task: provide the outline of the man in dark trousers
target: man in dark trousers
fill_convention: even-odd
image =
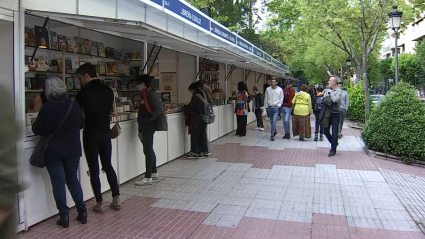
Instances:
[[[119,186],[116,173],[111,163],[112,149],[110,129],[110,117],[114,102],[114,94],[112,89],[104,84],[97,78],[95,65],[87,63],[78,68],[76,72],[83,87],[78,93],[75,100],[79,103],[84,112],[85,118],[85,127],[83,133],[83,146],[90,173],[90,180],[97,203],[92,210],[99,213],[104,213],[103,200],[101,190],[101,185],[99,176],[100,172],[98,158],[100,158],[102,169],[106,174],[108,182],[112,191],[113,201],[110,205],[111,208],[118,210],[120,209],[119,190]]]
[[[142,75],[137,78],[138,84],[138,89],[142,91],[142,97],[137,120],[139,127],[139,136],[142,142],[145,156],[146,173],[143,179],[135,182],[135,184],[139,186],[152,184],[153,180],[159,177],[156,166],[156,157],[153,146],[154,140],[154,135],[156,131],[167,131],[168,127],[165,113],[161,99],[151,86],[153,78],[148,75]]]
[[[293,106],[292,101],[295,95],[295,91],[292,86],[292,80],[288,80],[286,87],[284,90],[284,99],[283,104],[281,108],[281,111],[283,116],[283,120],[284,134],[283,139],[290,139],[290,117],[293,110]]]

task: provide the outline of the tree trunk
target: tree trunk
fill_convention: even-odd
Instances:
[[[365,42],[363,42],[362,56],[362,65],[363,81],[363,85],[365,93],[365,122],[367,122],[369,118],[370,112],[370,94],[368,88],[369,90],[369,82],[367,70],[368,56],[367,47]]]

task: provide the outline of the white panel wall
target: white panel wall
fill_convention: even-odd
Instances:
[[[141,2],[136,4],[136,3],[131,2],[124,0],[118,0],[118,19],[124,19],[138,21],[144,21],[145,17],[145,8],[144,10],[143,5]]]
[[[175,21],[171,20],[169,20],[168,23],[168,31],[173,34],[180,37],[184,37],[184,27],[182,22]],[[197,39],[193,37],[192,40]],[[191,39],[191,38],[187,38],[190,39]]]
[[[72,14],[77,14],[77,0],[68,0],[64,1],[52,0],[41,0],[43,1],[35,0],[21,0],[22,4],[22,7],[25,9],[38,10],[43,11],[56,12]],[[97,9],[99,8],[94,8]]]
[[[17,10],[18,8],[18,0],[1,0],[0,3],[0,8],[2,8],[12,10]]]
[[[247,81],[248,91],[251,94],[253,94],[253,88],[255,85],[256,76],[256,72],[252,71],[249,76]]]
[[[100,17],[112,18],[116,18],[116,0],[79,0],[78,3],[78,14],[80,15],[84,15]]]
[[[225,82],[226,72],[226,65],[221,63],[219,65],[219,78],[220,90],[221,88],[226,95],[226,99],[228,97],[226,93],[226,86]]]
[[[236,68],[233,72],[231,79],[232,79],[230,90],[230,95],[228,96],[231,96],[231,92],[234,91],[236,91],[237,94],[237,86],[238,82],[243,81],[244,79],[244,70],[241,68]]]
[[[196,57],[194,56],[181,53],[178,53],[178,65],[177,70],[179,82],[178,80],[178,103],[181,103],[190,102],[191,98],[192,95],[189,93],[187,89],[188,89],[189,85],[195,81],[197,67],[196,69]]]
[[[167,25],[166,21],[167,22],[166,14],[162,12],[151,11],[147,11],[146,22],[146,23],[156,27],[163,30],[166,30]]]

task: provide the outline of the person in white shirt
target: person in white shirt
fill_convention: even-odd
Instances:
[[[279,110],[283,103],[284,97],[283,91],[282,88],[278,87],[277,84],[277,79],[273,77],[271,81],[271,86],[266,89],[264,101],[264,107],[266,108],[268,116],[270,120],[271,124],[271,141],[274,141],[274,138],[277,133],[276,128],[276,123],[279,112]]]

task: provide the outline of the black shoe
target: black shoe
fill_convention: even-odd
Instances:
[[[274,136],[271,136],[271,141],[275,141],[275,140]]]
[[[338,138],[341,139],[342,138],[342,134],[338,134]]]
[[[319,135],[315,134],[314,141],[318,142],[316,141],[318,141],[318,136]]]
[[[281,138],[286,139],[290,139],[290,134],[288,134],[290,133],[286,134]]]
[[[331,150],[328,155],[328,157],[332,157],[336,155],[336,152],[332,150]]]
[[[304,138],[299,138],[299,141],[305,141]]]
[[[320,141],[323,141],[323,135],[320,135]]]
[[[64,228],[69,228],[69,216],[61,216],[59,220],[57,220],[56,224],[63,227]]]
[[[208,157],[212,154],[209,152],[205,152],[201,154],[205,157]]]
[[[273,136],[276,136],[277,135],[277,131],[275,131]]]
[[[81,213],[79,212],[77,217],[77,221],[81,222],[83,224],[87,224],[87,212],[81,212]]]

